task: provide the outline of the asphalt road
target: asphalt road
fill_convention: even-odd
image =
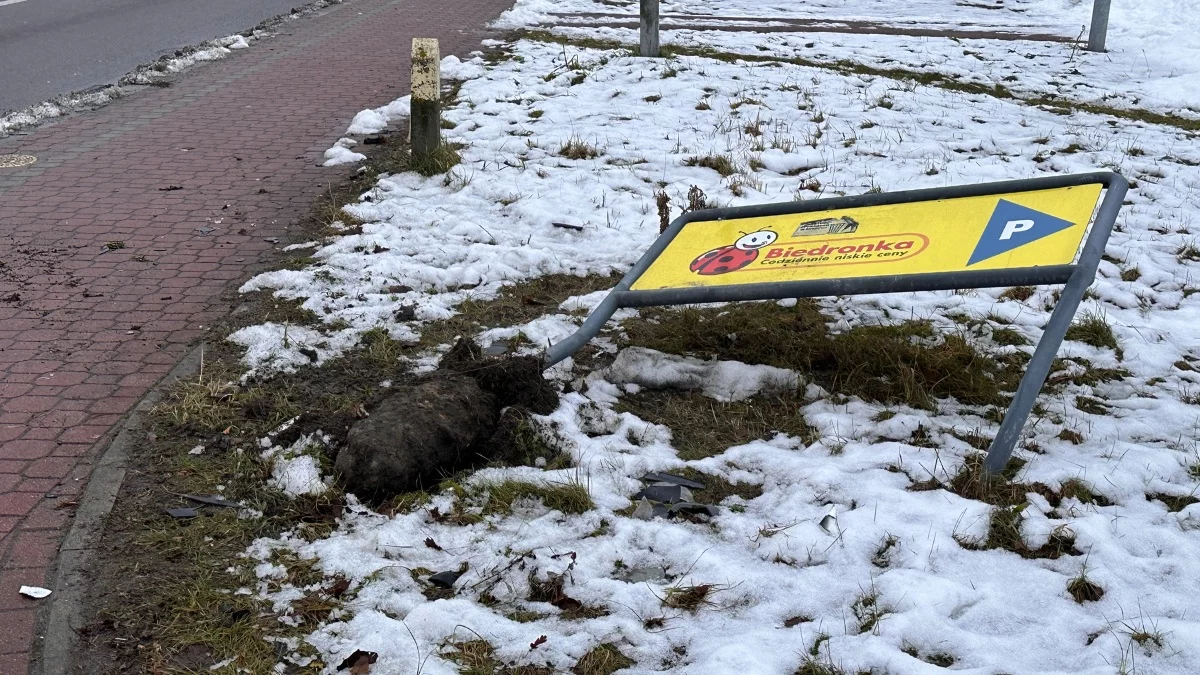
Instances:
[[[303,4],[306,0],[0,0],[0,112],[19,110],[59,95],[113,82],[136,67],[179,48],[235,33]]]

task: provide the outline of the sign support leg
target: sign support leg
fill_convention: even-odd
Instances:
[[[1094,52],[1102,52],[1106,51],[1105,47],[1109,18],[1111,0],[1093,0],[1093,12],[1088,37],[1087,50]]]
[[[1020,434],[1050,371],[1055,357],[1088,287],[1095,277],[1108,237],[1106,232],[1102,237],[1091,236],[1086,240],[1077,268],[1066,284],[1055,309],[1038,344],[997,434],[989,448],[984,467],[988,473],[998,474],[1004,469],[1019,439]],[[1111,228],[1116,219],[1129,185],[1121,176],[1114,174],[1106,185],[1107,193],[1095,218],[1093,228],[1105,223]]]
[[[659,0],[640,0],[640,56],[656,58],[660,55],[660,42],[659,35],[660,23]]]

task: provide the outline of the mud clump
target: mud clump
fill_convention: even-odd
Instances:
[[[547,415],[558,407],[558,393],[542,376],[544,365],[539,358],[532,356],[486,357],[474,342],[462,339],[441,359],[438,371],[456,373],[468,376],[475,380],[481,388],[493,394],[501,407],[520,406],[536,414]]]
[[[482,438],[489,438],[494,431],[498,416],[494,398],[469,378],[458,376],[442,376],[399,388],[364,419],[351,426],[345,448],[338,453],[335,468],[345,481],[347,489],[366,498],[377,497],[421,487],[424,481],[437,478],[440,472],[456,470],[469,463],[473,447]]]
[[[399,387],[364,418],[350,427],[345,446],[337,455],[335,466],[348,491],[370,501],[381,500],[398,494],[427,488],[455,471],[491,463],[522,464],[533,456],[528,438],[530,414],[550,414],[558,405],[558,392],[542,377],[542,362],[534,357],[485,357],[474,343],[463,339],[442,359],[438,370],[412,385]]]

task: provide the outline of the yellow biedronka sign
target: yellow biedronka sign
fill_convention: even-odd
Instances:
[[[630,288],[643,290],[919,274],[1064,265],[1074,261],[1097,204],[1103,186],[1094,184],[1063,188],[844,209],[797,214],[688,223]]]

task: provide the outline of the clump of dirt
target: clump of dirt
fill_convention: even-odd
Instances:
[[[558,393],[543,377],[544,364],[540,358],[529,356],[485,357],[476,342],[461,338],[439,363],[439,370],[468,376],[475,380],[481,388],[495,396],[500,407],[520,406],[540,415],[551,414],[558,406]]]
[[[463,338],[443,357],[438,370],[410,386],[399,387],[364,418],[351,427],[346,444],[337,457],[336,468],[347,487],[363,498],[385,501],[399,494],[420,490],[453,473],[488,463],[545,465],[558,458],[539,433],[531,418],[532,414],[548,414],[558,407],[558,393],[542,376],[543,363],[537,358],[520,356],[486,357],[474,342]]]

